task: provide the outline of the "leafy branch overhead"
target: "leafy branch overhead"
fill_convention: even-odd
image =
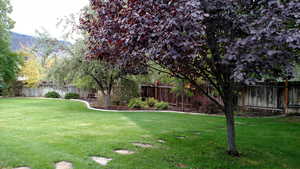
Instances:
[[[297,59],[299,55],[294,51],[299,50],[299,1],[293,1],[286,3],[277,3],[277,1],[260,0],[256,1],[227,1],[217,0],[213,1],[195,0],[165,1],[161,0],[139,1],[133,0],[125,1],[119,0],[109,1],[91,0],[91,6],[94,11],[81,18],[82,28],[89,33],[89,57],[106,59],[121,64],[131,64],[147,60],[159,60],[159,62],[175,72],[183,72],[192,78],[200,76],[206,79],[209,74],[216,74],[219,69],[224,70],[221,66],[228,68],[232,79],[248,83],[261,78],[265,74],[276,76],[292,77],[293,60]]]

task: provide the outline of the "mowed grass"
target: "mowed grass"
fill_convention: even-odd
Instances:
[[[53,169],[56,162],[63,161],[73,162],[74,169],[174,169],[182,167],[195,169],[300,169],[300,120],[291,118],[237,118],[237,143],[242,154],[241,158],[234,158],[225,154],[226,148],[225,118],[221,117],[202,116],[171,113],[127,112],[121,113],[113,112],[89,111],[83,103],[73,101],[38,99],[10,98],[0,98],[0,168],[10,168],[22,166],[28,166],[34,169]],[[107,166],[101,166],[90,159],[91,156],[97,156],[114,158]],[[112,151],[117,149],[127,149],[137,152],[131,155],[119,155]],[[151,143],[154,148],[140,148],[132,145],[133,142]],[[159,143],[158,139],[164,139],[166,143]],[[185,136],[184,140],[176,137],[177,136]]]

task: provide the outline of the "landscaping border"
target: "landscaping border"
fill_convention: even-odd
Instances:
[[[182,114],[199,115],[208,115],[210,114],[199,113],[187,112],[173,111],[163,110],[165,111],[157,110],[113,110],[101,109],[95,108],[91,106],[90,107],[90,103],[84,100],[76,99],[71,99],[69,100],[81,102],[86,104],[87,108],[91,110],[101,111],[112,112],[165,112],[178,113]],[[213,114],[210,116],[222,116],[224,115],[219,115]]]
[[[164,110],[166,111],[156,110],[114,110],[100,109],[91,107],[89,102],[85,101],[86,100],[74,99],[70,99],[73,101],[82,102],[80,103],[85,103],[88,109],[92,110],[108,112],[160,112],[169,113],[167,112],[174,113],[190,115],[194,115],[209,116],[219,117],[223,117],[226,115],[222,114],[218,115],[216,114],[212,114],[198,113],[188,112],[172,111]],[[235,116],[238,118],[271,118],[276,118],[285,117],[286,115],[282,114],[284,115],[269,116],[251,117],[244,116],[246,117],[240,116]]]
[[[93,108],[95,107],[90,106],[90,103],[84,100],[78,99],[72,99],[54,98],[36,97],[13,97],[14,98],[23,98],[40,99],[58,100],[63,100],[68,101],[68,100],[84,103],[87,107],[88,109],[97,111],[112,112],[147,112],[151,113],[152,112],[173,113],[189,115],[195,115],[206,116],[223,117],[226,115],[222,114],[207,114],[203,113],[187,112],[174,111],[164,110],[165,111],[157,110],[112,110]],[[270,116],[248,117],[250,116],[236,116],[236,118],[276,118],[285,117],[288,115],[283,114],[282,115]],[[12,97],[8,97],[8,98],[12,98]]]

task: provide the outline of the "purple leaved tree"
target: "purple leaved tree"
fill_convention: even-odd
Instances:
[[[81,28],[88,33],[89,43],[88,58],[103,59],[127,67],[134,67],[152,61],[168,69],[173,76],[187,80],[224,110],[227,122],[227,131],[228,153],[234,156],[239,156],[235,141],[234,108],[234,99],[238,91],[237,84],[245,84],[254,83],[264,77],[280,78],[289,78],[293,76],[293,67],[299,59],[300,49],[300,0],[226,0],[132,0],[90,0],[90,6],[92,10],[81,17]],[[223,102],[218,101],[200,86],[199,80],[208,82],[218,93]]]

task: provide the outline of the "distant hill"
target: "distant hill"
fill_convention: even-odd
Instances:
[[[29,35],[20,34],[20,33],[11,32],[11,48],[13,51],[17,51],[21,49],[23,47],[29,47],[29,48],[34,46],[37,41],[38,40],[34,37]]]
[[[23,48],[24,47],[30,48],[35,46],[34,45],[37,43],[37,38],[33,36],[22,34],[14,32],[11,32],[11,48],[13,51],[17,51]],[[64,41],[59,41],[62,43],[66,45],[70,45],[71,43]]]

